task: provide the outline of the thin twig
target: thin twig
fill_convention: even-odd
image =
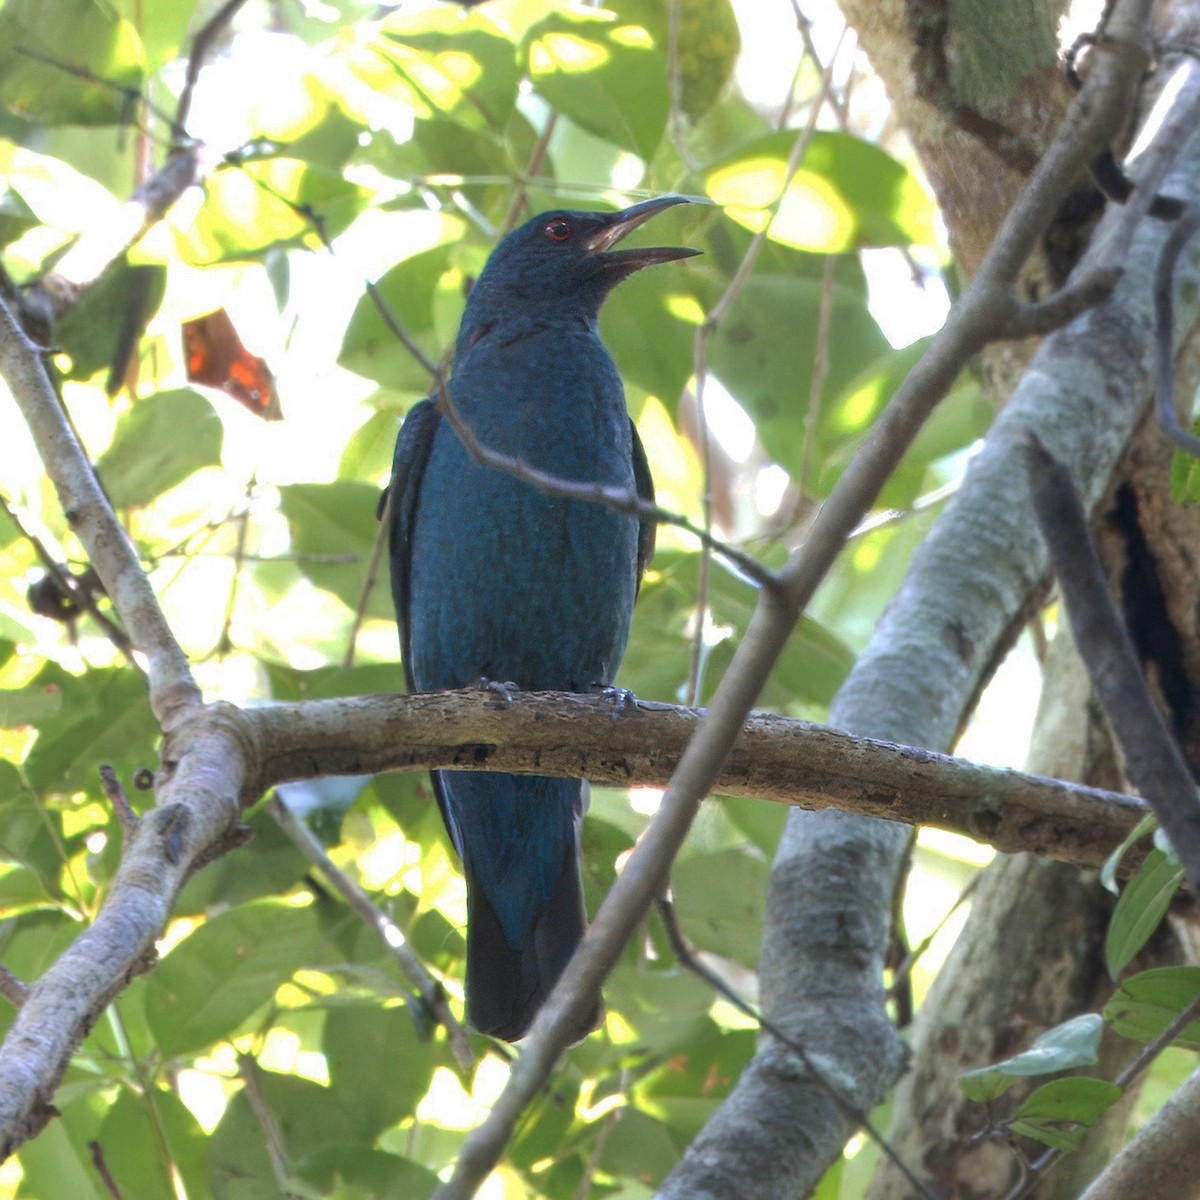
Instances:
[[[751,555],[713,536],[683,516],[646,501],[635,493],[600,484],[583,483],[559,477],[486,447],[459,414],[446,382],[448,351],[442,363],[435,363],[419,346],[392,312],[375,284],[367,282],[364,289],[388,329],[430,376],[439,409],[459,437],[470,456],[478,463],[504,472],[533,485],[548,495],[600,505],[618,512],[678,528],[692,535],[705,547],[722,556],[743,575],[763,589],[773,587],[775,574]],[[298,205],[268,188],[269,192],[309,221],[325,249],[332,254],[334,248],[325,233],[320,216],[306,205]]]
[[[83,546],[134,647],[146,657],[151,707],[162,728],[169,728],[176,715],[199,704],[200,694],[188,662],[166,620],[128,536],[116,518],[88,460],[74,434],[50,382],[40,356],[29,348],[28,342],[7,305],[0,301],[0,370],[20,408],[46,470],[54,483],[64,514]]]
[[[168,124],[171,118],[161,109],[156,107],[139,88],[117,82],[99,75],[86,66],[67,62],[53,57],[26,45],[17,45],[12,48],[14,53],[59,70],[74,77],[110,90],[124,98],[122,124],[126,123],[125,119],[129,106],[139,101],[152,114]]]
[[[586,483],[565,479],[531,466],[523,460],[499,453],[482,444],[458,411],[444,381],[439,377],[438,408],[462,442],[469,455],[477,462],[505,472],[552,496],[594,503],[631,516],[648,519],[682,529],[698,539],[702,545],[719,554],[747,578],[768,591],[774,586],[776,574],[751,555],[716,538],[681,515],[644,500],[634,493],[599,483]]]
[[[232,648],[231,633],[242,571],[244,567],[249,528],[249,507],[248,503],[236,518],[237,530],[233,558],[233,571],[221,629],[216,643],[215,652],[218,658],[222,658]],[[250,499],[256,484],[255,476],[253,473],[247,484],[245,493],[247,501]]]
[[[832,304],[837,257],[827,254],[824,261],[820,302],[807,410],[805,416],[804,431],[805,443],[800,475],[797,486],[802,498],[809,498],[810,492],[823,388],[828,371],[828,354]]]
[[[895,969],[891,985],[888,990],[889,997],[894,997],[900,988],[906,984],[914,967],[928,950],[958,909],[970,899],[983,877],[981,873],[977,873],[960,892],[952,905],[943,915],[934,928],[917,946],[911,948],[903,960]]]
[[[1200,457],[1200,438],[1180,425],[1174,392],[1175,368],[1173,297],[1175,267],[1182,250],[1200,227],[1200,205],[1190,204],[1175,224],[1162,249],[1155,273],[1154,292],[1156,360],[1155,381],[1155,401],[1160,425],[1167,438],[1180,449],[1193,456]]]
[[[910,1170],[884,1136],[871,1123],[868,1114],[852,1099],[828,1079],[803,1045],[796,1041],[757,1009],[745,1000],[718,975],[698,959],[683,935],[673,903],[663,895],[657,900],[657,907],[673,951],[680,964],[695,974],[736,1008],[785,1045],[799,1058],[812,1078],[840,1108],[858,1124],[917,1192],[927,1200],[939,1200]]]
[[[290,1186],[290,1173],[286,1146],[281,1129],[262,1092],[260,1084],[261,1070],[257,1061],[249,1054],[239,1052],[237,1056],[238,1074],[242,1081],[244,1093],[261,1131],[277,1187],[284,1200],[304,1200]]]
[[[95,596],[89,588],[82,586],[73,574],[66,570],[49,551],[39,537],[26,527],[14,505],[4,496],[0,494],[0,505],[19,532],[33,548],[44,569],[54,580],[61,595],[68,596],[95,620],[115,647],[129,663],[140,670],[141,666],[134,656],[132,643],[124,631],[103,612],[99,609]]]
[[[679,43],[681,8],[681,0],[670,0],[668,15],[668,39],[667,43],[668,77],[670,92],[670,109],[668,122],[671,138],[677,152],[688,171],[695,173],[700,170],[700,165],[691,152],[686,140],[688,120],[683,105],[683,87],[681,62],[679,52]]]
[[[245,4],[246,0],[226,0],[225,4],[204,24],[193,40],[184,82],[175,116],[171,123],[173,139],[181,141],[187,137],[186,126],[195,89],[202,66],[212,43],[241,7]]]
[[[558,114],[556,110],[550,112],[542,131],[533,149],[526,171],[518,185],[505,217],[501,224],[498,237],[502,237],[516,227],[520,219],[527,200],[528,182],[537,177],[547,154],[550,141],[557,125]]]
[[[699,453],[703,476],[702,508],[704,536],[711,538],[713,507],[710,439],[705,404],[708,340],[714,336],[750,278],[773,223],[786,198],[788,189],[813,138],[822,106],[831,89],[834,66],[841,40],[823,71],[821,84],[805,125],[796,137],[788,157],[779,194],[770,208],[764,227],[755,234],[724,292],[695,331],[693,346],[693,370]],[[707,594],[710,564],[708,543],[702,541],[696,592],[695,616],[686,693],[691,703],[699,703],[699,698],[707,621]],[[799,78],[799,67],[788,94]]]
[[[607,1113],[603,1119],[603,1123],[596,1136],[579,1184],[572,1196],[572,1200],[589,1200],[596,1173],[599,1169],[605,1147],[617,1125],[628,1110],[628,1103],[623,1103]],[[616,1091],[617,1095],[624,1096],[628,1089],[632,1074],[629,1068],[624,1068],[619,1075]]]
[[[394,499],[394,491],[389,486],[383,508],[377,523],[371,554],[347,639],[347,645],[342,665],[344,670],[348,670],[354,665],[358,633],[365,619],[367,606],[377,578],[382,557],[389,540]]]
[[[1137,1055],[1113,1080],[1114,1085],[1124,1091],[1146,1071],[1153,1062],[1186,1028],[1200,1013],[1200,995],[1196,996],[1168,1025],[1158,1036],[1144,1045]],[[1061,1160],[1065,1152],[1055,1148],[1048,1148],[1031,1164],[1027,1165],[1024,1177],[1004,1198],[1004,1200],[1019,1200],[1028,1195],[1053,1167]]]
[[[131,838],[141,821],[132,808],[112,764],[104,763],[99,766],[99,773],[106,796],[113,808],[126,838]]]
[[[1089,535],[1087,520],[1068,471],[1049,452],[1034,432],[1029,431],[1024,448],[1035,512],[1065,599],[1073,635],[1091,680],[1125,754],[1125,774],[1155,811],[1194,892],[1200,893],[1200,807],[1195,782],[1179,748],[1151,694],[1127,630],[1114,605],[1103,569]]]
[[[88,1147],[93,1165],[110,1196],[115,1200],[123,1200],[123,1196],[106,1163],[101,1143],[96,1139],[88,1142]]]
[[[21,1009],[29,992],[29,986],[15,976],[4,964],[0,962],[0,993],[16,1009]]]
[[[473,1068],[475,1061],[465,1030],[451,1011],[443,988],[409,948],[404,934],[394,922],[373,903],[358,883],[331,860],[318,840],[303,822],[292,813],[276,794],[266,802],[265,809],[308,861],[318,868],[329,882],[343,897],[349,906],[367,925],[378,933],[401,969],[419,993],[422,1001],[447,1032],[447,1040],[456,1061],[465,1069]]]

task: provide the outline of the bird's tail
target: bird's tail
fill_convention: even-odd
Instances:
[[[468,919],[466,988],[468,1021],[475,1029],[510,1042],[522,1038],[587,929],[579,857],[579,830],[582,807],[582,781],[471,772],[435,775],[444,816],[462,860],[467,884]],[[598,1003],[577,1032],[580,1038],[596,1027],[603,1011]]]

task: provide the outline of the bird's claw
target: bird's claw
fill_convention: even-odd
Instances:
[[[613,707],[613,720],[619,719],[622,713],[631,708],[636,709],[639,704],[638,698],[632,690],[614,686],[599,686],[596,690],[601,697],[612,703]]]
[[[476,682],[477,689],[500,696],[505,704],[511,704],[515,695],[521,689],[514,681],[498,681],[482,676]]]

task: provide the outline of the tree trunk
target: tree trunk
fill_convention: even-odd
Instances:
[[[1047,593],[1046,556],[1028,502],[1019,444],[1030,427],[1070,469],[1088,508],[1101,498],[1149,393],[1151,275],[1166,231],[1156,222],[1143,222],[1136,233],[1121,282],[1110,300],[1044,340],[970,470],[960,493],[915,556],[908,575],[832,707],[830,724],[937,750],[952,745],[988,677]],[[893,825],[838,814],[791,812],[774,864],[760,972],[765,1007],[772,1020],[819,1059],[820,1072],[863,1110],[874,1106],[892,1084],[906,1055],[886,1019],[880,980],[893,894],[900,880],[908,837]],[[807,1195],[857,1125],[794,1053],[765,1033],[757,1056],[661,1190],[666,1200]],[[1054,932],[1029,921],[1019,929],[1028,962],[1048,955],[1060,977],[1043,995],[1029,997],[1014,987],[1010,1035],[1058,1010],[1078,1011],[1078,993],[1091,991],[1096,975],[1081,954],[1097,938],[1097,920],[1074,878],[1040,864],[1032,870],[1045,898],[1075,914],[1067,923],[1053,907],[1041,910],[1067,928]],[[1169,190],[1192,195],[1200,168],[1200,147],[1190,146]],[[1186,333],[1196,318],[1194,283],[1181,281],[1177,326]],[[1004,876],[1020,877],[1022,864],[1008,864],[993,886],[995,895],[1013,894]],[[938,1160],[901,1137],[918,1171]],[[1199,258],[1194,250],[1181,265],[1193,280]],[[1119,214],[1109,213],[1099,228],[1096,244]],[[1025,975],[1030,989],[1039,972],[1034,967]],[[976,1034],[964,1052],[983,1042]]]

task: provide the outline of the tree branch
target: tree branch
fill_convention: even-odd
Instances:
[[[134,549],[112,511],[87,458],[79,444],[43,366],[39,354],[21,330],[9,308],[0,299],[0,375],[6,381],[30,429],[39,454],[54,485],[69,525],[80,539],[135,649],[146,658],[151,707],[163,730],[168,730],[180,714],[200,703],[200,695],[186,659],[169,628]]]
[[[1030,425],[1071,446],[1072,472],[1089,482],[1093,502],[1125,440],[1143,396],[1149,364],[1148,276],[1166,230],[1156,223],[1143,223],[1114,298],[1045,341],[1016,398],[1001,415],[961,492],[916,556],[907,579],[833,704],[831,724],[939,749],[952,745],[982,684],[1035,605],[1045,570],[1045,559],[1030,547],[1031,512],[1015,490],[1014,426]],[[772,871],[760,980],[766,1013],[804,1045],[820,1044],[859,1089],[859,1105],[868,1109],[883,1096],[905,1062],[906,1051],[887,1018],[882,980],[891,906],[909,838],[907,830],[832,813],[791,813]],[[1124,25],[1086,103],[1076,104],[945,327],[870,432],[867,447],[908,439],[911,422],[922,419],[931,394],[941,395],[963,359],[988,336],[1013,327],[1011,285],[1018,267],[1074,180],[1126,114],[1141,60],[1136,50],[1148,4],[1117,6]],[[661,1190],[664,1200],[805,1194],[839,1155],[852,1129],[782,1045],[767,1036],[757,1056]],[[810,562],[792,560],[781,574],[805,597],[845,532],[830,514],[829,504],[809,537]],[[839,482],[839,491],[875,495],[880,461],[864,453]]]
[[[327,775],[444,767],[584,778],[623,787],[664,785],[701,724],[704,710],[644,702],[614,720],[609,702],[596,696],[517,692],[508,703],[474,690],[397,696],[369,696],[266,706],[243,713],[261,753],[258,772],[247,779],[244,804],[278,783]],[[1026,851],[1083,865],[1099,866],[1148,810],[1138,799],[862,737],[769,713],[752,713],[713,783],[712,791],[815,809],[829,808],[916,825],[928,825],[959,833],[1007,852]]]
[[[1194,1071],[1162,1108],[1143,1125],[1136,1136],[1092,1183],[1080,1200],[1122,1200],[1135,1195],[1148,1200],[1167,1200],[1187,1194],[1200,1174],[1200,1140],[1195,1135],[1200,1119],[1200,1070]]]
[[[264,807],[286,835],[309,862],[319,869],[329,883],[340,893],[357,916],[381,937],[392,956],[419,993],[421,1000],[446,1031],[448,1043],[457,1062],[466,1071],[474,1067],[475,1061],[465,1030],[451,1012],[442,984],[433,977],[408,946],[403,933],[387,915],[375,905],[357,881],[336,865],[307,825],[292,812],[278,795],[273,795]]]
[[[1109,593],[1106,575],[1090,538],[1086,517],[1067,470],[1050,454],[1036,435],[1031,432],[1024,446],[1036,515],[1063,592],[1076,644],[1125,755],[1125,774],[1152,806],[1178,857],[1193,891],[1200,891],[1200,803],[1192,774],[1151,693],[1130,638]]]

